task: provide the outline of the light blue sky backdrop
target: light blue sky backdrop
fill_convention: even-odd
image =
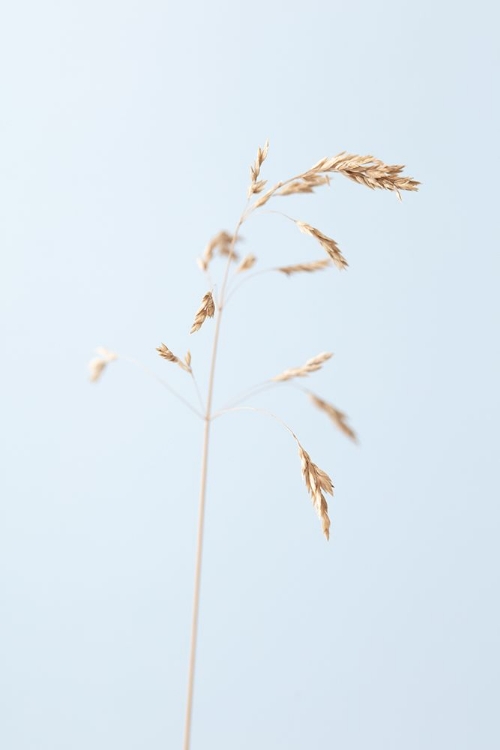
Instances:
[[[292,278],[264,276],[241,288],[224,325],[215,402],[326,349],[336,356],[309,384],[348,413],[362,440],[359,449],[349,443],[293,389],[261,396],[254,403],[272,408],[292,425],[315,461],[333,475],[332,542],[325,543],[301,479],[296,446],[279,426],[254,414],[238,414],[216,422],[211,459],[193,750],[443,750],[496,750],[499,746],[498,461],[499,379],[498,132],[498,18],[494,3],[310,2],[66,2],[19,2],[3,5],[0,25],[1,115],[0,200],[2,369],[0,571],[0,746],[6,750],[168,750],[180,748],[184,708],[201,434],[200,423],[137,369],[117,361],[96,387],[88,384],[85,364],[98,344],[137,358],[189,394],[184,373],[159,360],[153,349],[162,341],[181,354],[189,344],[202,378],[211,335],[208,324],[192,342],[187,332],[206,285],[194,261],[215,231],[232,228],[244,202],[250,163],[267,136],[272,143],[264,175],[279,180],[343,149],[405,164],[424,187],[399,204],[393,194],[371,192],[340,178],[316,195],[283,200],[282,208],[336,238],[351,264],[347,272]],[[322,257],[319,247],[279,216],[265,214],[245,227],[245,247],[267,266]]]

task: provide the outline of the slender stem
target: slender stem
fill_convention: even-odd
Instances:
[[[205,407],[198,383],[195,376],[193,372],[191,370],[191,375],[195,388],[200,406],[203,412],[205,409]]]
[[[165,381],[136,359],[129,357],[120,355],[118,358],[140,368],[148,375],[153,378],[165,388],[175,397],[200,418],[203,418],[203,414],[199,411],[188,401]]]
[[[232,256],[230,251],[228,258],[219,298],[212,349],[208,387],[203,438],[201,474],[198,517],[193,604],[188,678],[186,712],[185,720],[183,750],[190,750],[190,743],[192,719],[197,643],[202,565],[206,497],[208,466],[208,456],[212,415],[212,406],[216,364],[222,315],[224,307],[224,296],[227,284]],[[230,250],[233,251],[239,230],[245,218],[245,210],[237,223]]]

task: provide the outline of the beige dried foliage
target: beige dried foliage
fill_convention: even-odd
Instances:
[[[315,394],[309,392],[308,396],[314,405],[328,416],[339,430],[354,442],[357,443],[358,439],[356,434],[352,428],[347,423],[348,416],[343,412],[337,409],[331,404],[322,399]]]
[[[301,461],[302,474],[308,491],[310,495],[315,509],[321,522],[323,532],[327,540],[329,539],[330,520],[328,514],[328,505],[325,497],[323,493],[325,492],[333,496],[334,487],[331,479],[328,474],[311,461],[309,454],[305,451],[300,443],[298,443],[299,454]]]
[[[162,358],[173,363],[177,364],[182,369],[187,372],[191,373],[191,369],[190,365],[187,361],[185,362],[175,355],[173,353],[163,342],[156,350]]]
[[[294,222],[302,232],[311,236],[319,242],[321,246],[328,254],[336,266],[341,270],[345,269],[348,265],[337,244],[332,238],[330,238],[317,229],[306,223],[299,221]]]
[[[281,187],[282,183],[278,183],[277,185],[270,189],[259,198],[255,202],[253,205],[253,209],[256,209],[266,204],[268,200],[272,197],[278,187]]]
[[[115,353],[103,347],[98,347],[95,351],[98,356],[90,360],[88,364],[89,378],[91,382],[97,382],[108,364],[117,359],[118,355]]]
[[[276,195],[285,196],[294,194],[313,193],[315,187],[327,184],[330,185],[330,179],[328,175],[316,174],[310,174],[286,184],[276,192]]]
[[[190,368],[191,364],[191,358],[192,360],[191,354],[192,353],[188,350],[185,356],[185,361],[186,365]]]
[[[254,266],[258,259],[252,254],[247,254],[249,255],[245,256],[236,270],[237,273],[243,272],[250,269]]]
[[[254,194],[260,193],[266,185],[267,180],[259,180],[261,166],[267,157],[269,146],[269,142],[267,139],[263,148],[259,147],[258,150],[256,160],[250,167],[251,183],[248,189],[248,197]]]
[[[361,156],[341,151],[338,155],[328,158],[323,158],[312,167],[304,176],[336,172],[342,174],[350,179],[371,189],[384,189],[396,192],[401,199],[400,191],[417,191],[420,183],[412,178],[401,174],[405,165],[388,165],[370,155]]]
[[[325,362],[331,358],[333,354],[328,352],[324,352],[308,360],[305,364],[300,367],[295,368],[291,368],[272,378],[272,381],[277,382],[283,382],[298,377],[305,377],[321,368]]]
[[[215,303],[211,292],[210,291],[205,294],[199,307],[195,315],[195,319],[191,328],[190,333],[194,333],[200,329],[207,317],[214,318],[215,310]]]
[[[208,268],[216,253],[226,257],[230,255],[233,261],[238,259],[238,255],[234,249],[234,244],[239,241],[241,241],[241,236],[235,239],[233,235],[224,230],[222,230],[213,237],[208,243],[203,253],[202,257],[197,260],[198,265],[202,271],[206,271]]]
[[[276,270],[288,276],[298,273],[310,273],[326,269],[331,266],[331,261],[329,258],[315,261],[292,265],[279,267]]]

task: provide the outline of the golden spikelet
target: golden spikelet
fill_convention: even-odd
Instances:
[[[255,162],[250,166],[251,183],[248,189],[248,197],[261,192],[265,186],[267,182],[266,180],[259,180],[261,166],[267,157],[269,146],[269,142],[267,139],[263,148],[258,148],[257,156]]]
[[[257,260],[256,256],[250,254],[245,256],[236,270],[237,273],[242,272],[248,270],[254,266]]]
[[[327,540],[329,539],[330,520],[328,514],[328,505],[323,493],[325,492],[333,496],[334,487],[331,479],[328,474],[311,461],[309,454],[305,451],[300,443],[298,443],[299,454],[301,461],[302,474],[308,491],[310,495],[315,509],[321,522],[323,532]]]
[[[400,191],[417,191],[420,183],[412,178],[402,175],[403,165],[388,165],[370,155],[361,156],[342,152],[335,156],[322,159],[312,167],[306,175],[320,174],[335,172],[342,174],[350,179],[371,189],[384,189],[394,191],[401,198]]]
[[[314,405],[328,416],[339,430],[354,442],[357,443],[358,439],[356,434],[352,428],[347,423],[347,415],[313,393],[309,393],[308,396]]]
[[[266,204],[269,199],[275,194],[277,187],[281,187],[281,183],[278,183],[277,185],[270,189],[259,198],[257,200],[253,205],[253,209],[258,208]]]
[[[191,328],[190,333],[194,333],[200,329],[207,317],[213,318],[215,311],[215,305],[212,294],[209,290],[203,297],[200,306],[195,315],[195,319]]]
[[[276,270],[288,276],[298,273],[310,273],[326,269],[331,265],[331,261],[329,258],[300,264],[278,267]]]
[[[92,359],[88,364],[89,374],[89,378],[91,382],[97,382],[108,364],[112,361],[116,360],[118,355],[115,353],[103,347],[99,347],[95,350],[98,356]]]
[[[172,353],[164,343],[161,344],[156,350],[162,358],[166,360],[179,365],[179,367],[187,372],[191,373],[190,360],[190,355],[189,358],[189,363],[186,356],[186,362],[185,362]]]
[[[333,355],[333,353],[323,352],[307,361],[303,366],[286,370],[279,375],[272,378],[272,381],[277,382],[283,382],[298,377],[306,377],[311,373],[319,370],[326,361],[330,359]]]
[[[276,195],[285,196],[295,194],[313,193],[315,187],[327,184],[330,185],[330,178],[326,175],[312,173],[314,174],[307,174],[301,178],[293,181],[284,185],[281,189],[276,192]]]
[[[210,263],[213,259],[216,252],[220,255],[226,257],[230,255],[233,260],[238,260],[238,255],[234,249],[234,245],[236,242],[241,240],[241,237],[233,238],[235,237],[223,229],[215,235],[208,243],[202,255],[202,257],[197,260],[199,266],[202,271],[206,271],[208,268]]]
[[[348,263],[342,254],[336,242],[332,239],[325,235],[317,229],[306,223],[299,221],[294,222],[302,232],[311,236],[314,237],[328,254],[336,266],[341,270],[347,267]]]

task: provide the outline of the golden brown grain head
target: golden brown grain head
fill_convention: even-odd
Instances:
[[[321,368],[325,362],[329,360],[334,354],[327,352],[323,352],[310,359],[302,366],[295,368],[291,368],[272,378],[272,381],[277,382],[282,382],[290,380],[297,377],[305,377]]]
[[[238,260],[238,255],[234,248],[235,243],[242,240],[241,236],[236,237],[223,229],[215,235],[208,243],[201,257],[197,261],[199,266],[202,271],[206,271],[210,264],[216,254],[227,257],[230,256],[232,260]]]
[[[332,239],[325,235],[317,229],[306,223],[299,221],[294,222],[302,232],[311,236],[317,240],[321,246],[328,254],[336,266],[341,270],[347,267],[348,263],[342,254],[336,242]]]
[[[258,193],[262,190],[266,183],[266,180],[259,180],[261,167],[267,156],[269,148],[269,142],[267,139],[263,148],[258,148],[257,156],[255,161],[250,168],[251,183],[248,192],[248,198],[253,194]]]
[[[354,442],[357,443],[358,439],[356,434],[352,428],[347,424],[347,415],[341,411],[337,409],[331,404],[322,399],[315,394],[309,393],[308,395],[313,404],[327,415],[339,430]]]
[[[189,367],[190,369],[191,363],[191,358],[192,360],[191,354],[192,353],[188,350],[185,356],[185,360],[184,360],[188,368]]]
[[[89,378],[91,382],[97,382],[101,376],[104,370],[109,363],[117,359],[118,355],[115,353],[103,347],[97,347],[96,352],[97,356],[88,362]]]
[[[330,258],[320,260],[287,266],[278,267],[276,270],[288,276],[298,273],[310,273],[323,270],[331,266],[332,264]]]
[[[250,269],[254,266],[257,261],[257,259],[253,254],[249,254],[243,258],[240,264],[236,270],[237,273],[243,272]]]
[[[187,372],[191,373],[190,363],[184,361],[179,358],[162,342],[161,345],[155,349],[162,358],[173,363],[177,364],[182,369]]]
[[[344,152],[342,152],[333,157],[322,159],[313,166],[306,175],[310,175],[337,172],[356,182],[372,189],[384,189],[396,192],[401,199],[400,191],[417,191],[420,183],[412,178],[402,175],[404,165],[388,165],[370,155],[361,156]]]
[[[251,208],[256,209],[266,204],[269,199],[275,194],[277,188],[281,187],[282,183],[278,183],[274,187],[270,188],[267,192],[262,194],[255,202]]]
[[[312,501],[322,525],[323,532],[327,540],[329,539],[330,520],[328,514],[328,505],[323,493],[325,492],[333,496],[334,487],[331,479],[328,474],[311,461],[309,454],[305,451],[300,443],[298,443],[299,454],[301,461],[302,474],[308,491],[311,497]]]
[[[215,303],[211,292],[210,291],[205,294],[199,307],[195,315],[195,319],[191,328],[190,333],[194,333],[200,329],[207,317],[213,318],[215,311]]]
[[[328,175],[322,174],[313,174],[307,174],[298,179],[291,182],[287,182],[283,187],[276,192],[276,195],[285,196],[296,194],[313,193],[315,188],[325,184],[330,185],[330,179]]]

